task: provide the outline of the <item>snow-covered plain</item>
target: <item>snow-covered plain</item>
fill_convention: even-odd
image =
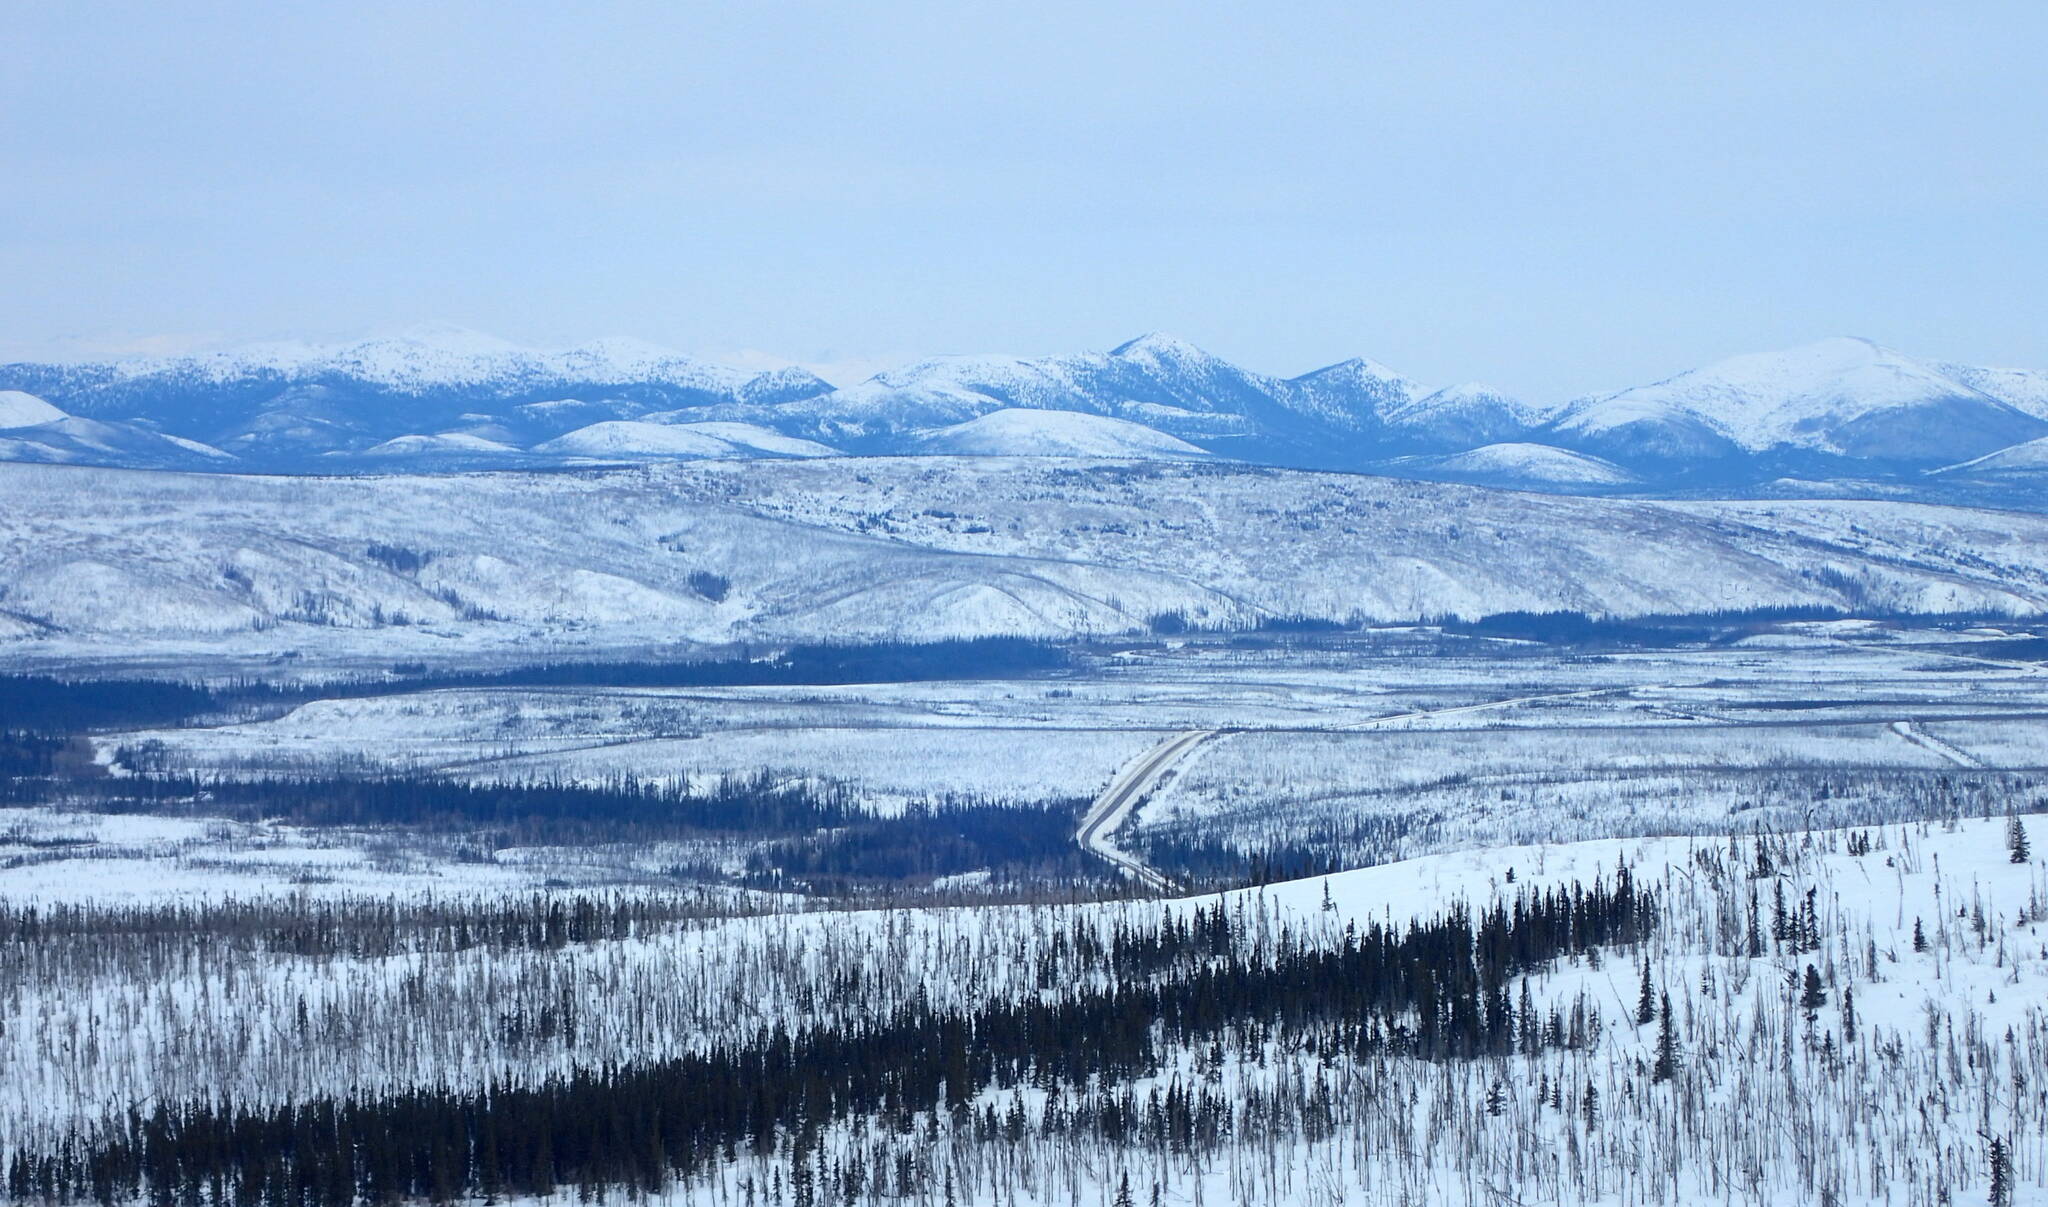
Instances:
[[[1514,643],[1485,643],[1439,654],[1363,639],[1288,641],[1260,649],[1218,640],[1112,646],[1084,654],[1073,670],[1023,679],[805,687],[459,689],[310,702],[277,716],[220,726],[100,734],[93,739],[103,761],[149,743],[156,766],[230,776],[420,772],[488,782],[565,780],[596,785],[622,776],[696,784],[766,773],[780,782],[841,785],[879,811],[948,796],[1021,804],[1093,798],[1136,756],[1175,731],[1219,731],[1140,808],[1125,835],[1137,844],[1207,838],[1248,855],[1346,835],[1338,849],[1373,859],[1541,839],[1727,831],[1913,816],[2048,796],[2048,674],[1980,655],[2002,632],[1957,633],[1861,624],[1787,625],[1731,646],[1612,653],[1591,657]],[[74,868],[95,883],[137,871],[111,848],[43,851],[33,867],[39,892]],[[576,882],[640,880],[677,861],[668,854],[616,850],[574,859]],[[409,884],[455,886],[479,873],[469,850],[409,854]],[[359,852],[373,836],[280,833],[271,841]],[[188,863],[213,858],[203,846],[178,853]],[[510,879],[552,875],[536,862]]]

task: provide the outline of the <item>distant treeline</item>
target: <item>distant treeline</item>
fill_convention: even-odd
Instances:
[[[63,737],[47,737],[29,733],[10,733],[0,730],[0,777],[48,776],[56,772],[60,755],[67,743]]]
[[[559,949],[570,945],[648,937],[687,922],[731,916],[735,910],[701,894],[640,892],[629,894],[554,893],[503,899],[313,899],[300,897],[137,905],[0,903],[0,944],[16,959],[27,949],[68,945],[74,964],[91,958],[140,959],[188,950],[194,941],[218,942],[285,955],[379,959],[397,955],[470,950]]]
[[[617,1186],[653,1193],[743,1151],[792,1154],[788,1202],[853,1201],[876,1182],[919,1177],[915,1161],[862,1170],[856,1187],[839,1168],[818,1185],[808,1155],[825,1125],[852,1114],[881,1120],[884,1132],[915,1136],[920,1117],[1019,1135],[1095,1134],[1108,1141],[1191,1151],[1228,1136],[1252,1103],[1197,1085],[1141,1105],[1116,1085],[1161,1072],[1170,1054],[1249,1028],[1298,1042],[1312,1036],[1324,1058],[1368,1059],[1390,1051],[1443,1061],[1582,1046],[1598,1022],[1540,1009],[1508,992],[1512,978],[1574,952],[1637,941],[1655,925],[1656,903],[1620,870],[1613,885],[1523,894],[1475,919],[1463,910],[1400,929],[1372,921],[1325,949],[1286,933],[1255,945],[1222,903],[1150,929],[1119,927],[1111,938],[1123,983],[948,1012],[917,1004],[863,1026],[764,1029],[757,1038],[647,1065],[580,1070],[543,1083],[419,1089],[380,1099],[320,1098],[280,1106],[245,1106],[227,1101],[147,1105],[40,1151],[14,1150],[5,1174],[10,1201],[196,1203],[233,1207],[351,1207],[355,1203],[539,1196]],[[1033,1116],[976,1119],[973,1104],[988,1088],[1028,1085],[1056,1090]],[[931,1189],[898,1183],[897,1194]]]
[[[778,841],[755,853],[748,862],[749,883],[774,888],[793,881],[814,893],[839,894],[885,882],[916,882],[986,869],[1005,879],[1075,880],[1102,875],[1105,865],[1080,849],[1073,839],[1083,801],[1059,804],[1001,805],[977,802],[945,802],[937,805],[915,804],[900,815],[863,821],[828,833]]]
[[[1345,869],[1328,851],[1304,844],[1289,844],[1251,853],[1210,837],[1198,838],[1140,835],[1135,841],[1146,862],[1155,868],[1177,875],[1182,882],[1204,888],[1246,887],[1310,878]]]
[[[240,698],[264,690],[253,684],[226,689],[173,681],[141,679],[63,679],[44,675],[0,674],[0,733],[31,734],[67,734],[99,729],[176,725],[223,709],[228,698]]]
[[[1654,647],[1705,643],[1775,624],[1812,621],[1871,620],[1918,626],[2013,622],[2013,616],[2004,613],[1970,612],[1930,614],[1806,605],[1783,605],[1689,613],[1652,614],[1630,617],[1598,616],[1579,611],[1507,611],[1472,619],[1446,618],[1436,622],[1446,634],[1513,639],[1563,645],[1627,647]],[[1994,644],[2009,648],[2009,652],[1991,653],[1991,644],[1981,648],[1989,657],[2048,658],[2048,638]]]
[[[572,686],[672,687],[771,685],[830,685],[873,682],[910,682],[1024,675],[1064,669],[1071,656],[1063,645],[1024,638],[1002,636],[929,642],[791,646],[760,658],[742,650],[737,657],[688,661],[542,663],[492,671],[431,670],[423,664],[402,664],[387,675],[308,684],[277,684],[247,680],[207,684],[167,680],[116,678],[73,678],[20,674],[0,675],[0,733],[68,734],[94,730],[175,726],[201,718],[323,698],[359,698],[437,689]]]
[[[1540,612],[1512,611],[1492,614],[1473,620],[1449,619],[1442,623],[1443,632],[1456,635],[1511,639],[1563,645],[1653,647],[1705,643],[1733,628],[1785,622],[1843,619],[1847,613],[1835,608],[1784,606],[1698,614],[1670,614],[1633,617],[1596,616],[1569,610]]]
[[[1662,613],[1633,616],[1597,615],[1575,610],[1512,610],[1469,619],[1453,615],[1425,615],[1414,622],[1450,635],[1501,638],[1565,645],[1626,648],[1662,647],[1720,641],[1770,625],[1806,621],[1872,620],[1917,627],[2012,623],[2016,617],[2002,612],[1921,613],[1859,607],[1845,608],[1828,605],[1773,605],[1686,613]],[[1179,611],[1156,613],[1147,619],[1150,633],[1160,636],[1233,634],[1246,641],[1258,635],[1303,636],[1338,634],[1368,627],[1364,620],[1293,614],[1261,616],[1254,624],[1202,624]],[[2010,651],[1986,656],[2048,660],[2048,638],[2031,638],[2008,643]]]
[[[2019,661],[2048,662],[2048,637],[2028,637],[1971,644],[1961,652],[1968,656]]]
[[[838,788],[787,784],[762,775],[725,779],[702,788],[619,776],[597,785],[552,781],[493,783],[420,776],[223,779],[176,775],[145,775],[54,786],[74,802],[109,813],[186,813],[244,821],[275,821],[304,826],[364,828],[397,827],[435,832],[483,833],[498,846],[656,840],[720,834],[780,834],[815,831],[873,817]],[[26,797],[37,785],[15,786]]]
[[[766,773],[697,786],[616,776],[595,785],[555,780],[497,783],[414,775],[363,777],[323,776],[228,779],[166,773],[89,779],[0,778],[0,802],[36,804],[56,801],[108,813],[170,814],[365,830],[385,829],[474,837],[486,848],[730,839],[762,839],[747,862],[747,883],[825,893],[917,882],[986,869],[1003,879],[1099,879],[1105,868],[1072,842],[1081,801],[1021,805],[968,799],[913,803],[899,814],[878,812],[839,786],[784,782]],[[711,869],[691,869],[717,880]]]
[[[1297,613],[1260,615],[1248,631],[1260,633],[1300,634],[1333,633],[1354,630],[1361,627],[1359,622]],[[1205,625],[1190,619],[1185,612],[1177,610],[1152,614],[1148,619],[1148,630],[1155,635],[1168,636],[1192,633],[1215,634],[1246,633],[1248,627],[1241,623],[1213,624]]]
[[[684,662],[574,662],[533,665],[495,672],[423,672],[404,679],[402,691],[448,688],[556,686],[683,687],[692,686],[806,685],[938,681],[1037,673],[1067,668],[1071,657],[1064,645],[1025,638],[999,636],[930,642],[790,646],[772,657],[757,658],[746,655],[728,659]]]

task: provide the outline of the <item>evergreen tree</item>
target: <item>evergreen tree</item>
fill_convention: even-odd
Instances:
[[[1816,1021],[1819,1008],[1825,1004],[1826,997],[1820,976],[1815,965],[1809,963],[1806,967],[1799,1003],[1809,1023]]]
[[[1589,1083],[1585,1088],[1580,1103],[1581,1112],[1584,1128],[1589,1134],[1597,1127],[1599,1115],[1599,1095],[1596,1087]]]
[[[1913,929],[1913,937],[1912,942],[1913,950],[1917,953],[1925,953],[1929,947],[1924,931],[1921,919],[1916,916]]]
[[[1854,1044],[1856,1037],[1857,1020],[1853,1000],[1853,989],[1845,986],[1841,1001],[1843,1038],[1845,1045]]]
[[[1126,1171],[1121,1177],[1117,1194],[1114,1201],[1114,1207],[1135,1207],[1129,1184],[1128,1174]]]
[[[1790,937],[1791,928],[1784,896],[1782,880],[1774,884],[1774,900],[1771,932],[1774,942],[1781,945]]]
[[[2010,862],[2014,864],[2027,864],[2030,860],[2030,847],[2025,828],[2017,815],[2008,817],[2007,834],[2007,843],[2010,854]]]
[[[1990,1182],[1988,1200],[1992,1207],[2011,1207],[2011,1184],[2010,1156],[2001,1138],[1994,1137],[1991,1142],[1988,1158]]]
[[[1660,1030],[1652,1076],[1653,1082],[1662,1082],[1670,1080],[1675,1076],[1679,1063],[1673,1016],[1668,993],[1662,996],[1660,1016]]]
[[[1638,1025],[1646,1025],[1656,1018],[1656,999],[1651,979],[1649,960],[1645,956],[1641,968],[1641,978],[1635,1018]]]

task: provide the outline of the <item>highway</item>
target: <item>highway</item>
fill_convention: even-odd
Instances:
[[[1165,891],[1175,887],[1173,880],[1117,847],[1111,837],[1132,811],[1188,753],[1221,731],[1197,730],[1179,733],[1138,757],[1122,770],[1085,814],[1076,835],[1077,843],[1154,889]]]
[[[1207,741],[1232,730],[1185,730],[1147,751],[1121,770],[1084,816],[1075,836],[1078,844],[1121,869],[1127,875],[1157,890],[1166,891],[1176,888],[1174,880],[1118,847],[1112,836],[1134,810],[1186,756]],[[1338,730],[1355,730],[1398,721],[1483,711],[1528,703],[1581,698],[1631,690],[1609,687],[1479,702],[1473,704],[1379,716],[1330,728]]]

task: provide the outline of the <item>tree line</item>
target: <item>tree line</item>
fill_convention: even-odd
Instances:
[[[624,662],[568,661],[529,664],[491,671],[436,670],[422,663],[399,664],[385,673],[290,684],[239,678],[199,681],[32,674],[0,674],[0,734],[70,734],[97,730],[175,726],[203,718],[327,698],[357,698],[442,689],[571,686],[645,687],[834,685],[871,682],[912,682],[1038,674],[1068,668],[1071,652],[1062,644],[1022,637],[992,636],[983,638],[849,644],[798,644],[759,651],[744,645],[725,657]]]

